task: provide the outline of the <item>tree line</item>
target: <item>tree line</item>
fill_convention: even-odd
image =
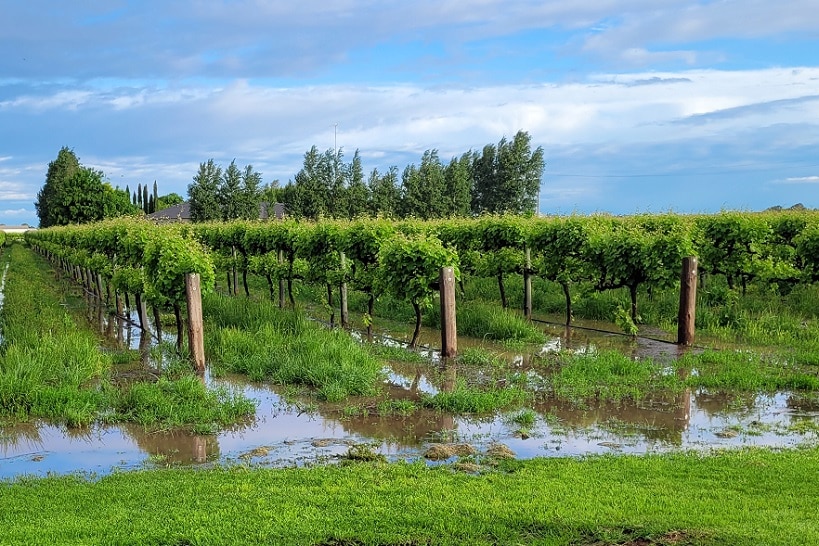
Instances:
[[[435,149],[425,151],[419,165],[409,164],[399,176],[398,168],[393,166],[383,173],[374,168],[366,178],[358,149],[349,163],[344,163],[342,151],[330,149],[321,154],[314,145],[305,155],[302,168],[289,183],[274,194],[284,205],[289,216],[316,220],[320,218],[355,218],[365,216],[377,216],[428,219],[476,215],[485,213],[500,214],[532,214],[536,212],[538,195],[544,164],[542,147],[532,150],[530,134],[520,130],[510,141],[503,137],[497,144],[487,144],[480,152],[471,150],[444,163]]]
[[[360,153],[356,150],[350,162],[345,162],[342,149],[319,152],[315,145],[305,153],[302,169],[283,188],[275,181],[268,185],[262,185],[262,175],[250,165],[240,169],[234,160],[224,169],[212,159],[202,163],[187,189],[192,221],[259,219],[260,203],[282,202],[289,217],[306,219],[376,217],[435,219],[483,214],[531,214],[536,212],[538,195],[544,163],[542,147],[532,150],[530,134],[520,130],[510,141],[503,137],[497,144],[487,144],[480,152],[471,150],[444,163],[435,149],[425,151],[419,165],[409,164],[400,175],[395,165],[383,173],[374,168],[366,177]],[[140,183],[135,192],[112,187],[101,171],[82,166],[72,150],[64,146],[49,166],[45,183],[38,194],[35,204],[41,227],[91,222],[118,216],[154,212],[182,202],[182,197],[174,193],[159,197],[156,180],[151,191]]]

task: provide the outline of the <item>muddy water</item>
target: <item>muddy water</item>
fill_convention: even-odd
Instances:
[[[560,400],[543,400],[534,407],[534,422],[524,428],[514,422],[518,411],[481,416],[455,416],[428,410],[417,411],[408,416],[380,416],[374,399],[352,399],[340,404],[317,404],[312,398],[283,399],[277,386],[251,383],[239,376],[207,381],[239,389],[259,404],[253,421],[208,437],[178,432],[152,432],[135,425],[107,426],[72,429],[40,422],[12,426],[0,425],[0,479],[27,474],[68,473],[78,472],[104,474],[119,470],[180,465],[245,464],[268,466],[312,465],[335,461],[354,444],[368,443],[391,460],[420,458],[430,444],[438,442],[467,442],[484,451],[495,441],[507,445],[521,458],[609,453],[640,453],[742,446],[789,446],[819,442],[819,400],[785,392],[769,395],[741,395],[692,390],[672,397],[657,396],[637,404],[601,403],[579,408]],[[460,348],[475,344],[504,356],[524,373],[533,373],[528,366],[537,354],[560,349],[591,352],[610,347],[634,355],[673,359],[677,354],[676,346],[656,340],[630,340],[600,328],[567,330],[561,326],[543,325],[550,338],[545,345],[518,352],[480,340],[459,339]],[[481,383],[492,373],[472,367],[441,366],[435,351],[438,333],[425,329],[422,339],[434,364],[391,363],[384,388],[392,399],[418,400],[421,396],[451,389],[459,378],[471,383]],[[88,318],[117,347],[145,350],[156,340],[140,335],[136,317],[119,318],[89,307]],[[382,336],[383,342],[402,343],[401,335]],[[143,365],[156,367],[146,356]]]
[[[610,453],[640,453],[736,446],[791,446],[819,441],[819,405],[815,399],[805,401],[790,392],[771,395],[741,396],[700,391],[646,401],[639,405],[601,404],[580,409],[555,399],[537,404],[535,422],[524,431],[512,420],[518,411],[485,416],[454,416],[424,409],[407,416],[379,416],[376,407],[365,400],[352,400],[346,405],[317,404],[310,399],[284,401],[273,386],[249,383],[236,376],[212,382],[240,388],[260,404],[254,422],[210,436],[168,432],[149,432],[138,426],[96,426],[86,429],[74,429],[38,423],[0,428],[0,479],[27,474],[86,472],[104,474],[118,470],[175,465],[254,464],[265,466],[285,466],[319,464],[338,459],[352,444],[369,443],[391,460],[419,458],[433,442],[467,442],[484,451],[492,442],[503,442],[522,458]],[[421,392],[439,390],[454,380],[454,371],[428,374],[428,366],[394,368],[386,387],[394,398],[416,399]]]

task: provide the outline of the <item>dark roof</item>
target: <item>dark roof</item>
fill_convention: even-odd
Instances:
[[[159,221],[191,221],[190,205],[188,201],[152,213],[145,216],[149,219]],[[283,203],[273,203],[272,217],[269,202],[261,202],[259,206],[259,219],[266,220],[272,218],[281,220],[284,216],[285,207]]]
[[[174,220],[181,221],[191,221],[190,206],[189,202],[184,202],[173,206],[163,209],[147,215],[148,219],[163,221],[170,221]]]

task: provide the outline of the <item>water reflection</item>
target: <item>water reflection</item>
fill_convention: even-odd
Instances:
[[[139,449],[161,464],[181,464],[202,463],[219,459],[220,454],[218,439],[217,435],[200,435],[179,431],[151,432],[138,425],[125,424],[122,429],[125,435],[133,440]]]

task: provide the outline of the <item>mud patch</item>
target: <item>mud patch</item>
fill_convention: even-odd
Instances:
[[[516,458],[516,453],[507,446],[503,444],[499,443],[495,443],[490,445],[486,452],[487,456],[496,459],[512,459]]]
[[[432,444],[425,452],[423,456],[427,459],[436,461],[445,460],[455,456],[464,457],[474,455],[478,452],[471,444],[459,443],[461,444]]]

